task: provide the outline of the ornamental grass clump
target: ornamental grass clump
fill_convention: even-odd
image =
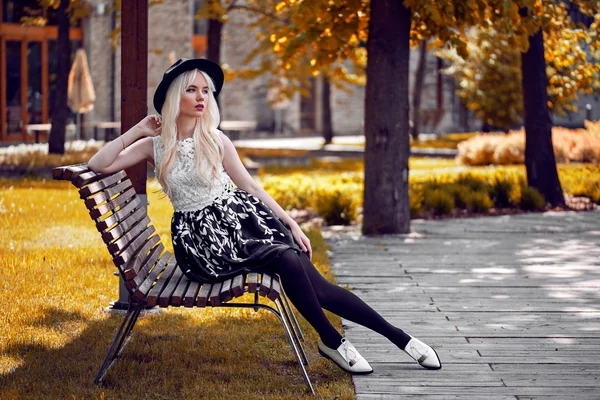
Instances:
[[[470,202],[470,197],[472,196],[473,190],[469,187],[465,185],[454,183],[456,184],[446,184],[445,187],[440,188],[440,190],[445,190],[453,197],[454,203],[457,208],[467,209]]]
[[[423,194],[422,185],[418,185],[421,187],[417,188],[409,187],[409,202],[410,212],[411,218],[415,218],[419,216],[423,210],[423,206],[424,198]]]
[[[513,191],[515,186],[513,182],[508,178],[504,176],[496,176],[490,187],[489,193],[492,200],[495,206],[503,208],[504,207],[509,207],[514,205],[511,195]]]
[[[273,176],[263,180],[263,188],[285,209],[289,210],[294,208],[299,209],[305,209],[311,207],[315,195],[315,191],[318,187],[317,183],[313,181],[305,179],[302,174],[295,173],[282,177]]]
[[[467,208],[474,212],[478,212],[482,213],[484,212],[488,212],[493,205],[492,201],[487,193],[483,192],[471,192],[468,201]]]
[[[482,179],[482,177],[467,173],[468,174],[459,174],[457,178],[456,178],[454,182],[459,185],[467,186],[471,191],[480,192],[485,192],[489,191],[490,186],[486,179]]]
[[[544,197],[538,190],[532,187],[522,187],[521,190],[521,196],[519,204],[520,208],[524,210],[529,211],[540,210],[544,208],[546,204]]]
[[[432,211],[436,215],[446,215],[450,214],[454,211],[455,207],[455,203],[453,197],[448,193],[442,189],[433,189],[435,190],[426,191],[424,194],[423,208],[428,211]]]
[[[499,165],[520,164],[524,163],[525,139],[525,130],[521,129],[511,131],[507,134],[481,134],[457,144],[458,152],[456,160],[465,165]],[[600,144],[599,123],[595,122],[585,121],[586,129],[570,129],[559,127],[552,127],[552,139],[555,158],[557,163],[581,162],[600,163]]]
[[[318,213],[325,221],[329,225],[350,225],[357,217],[358,213],[356,201],[351,194],[339,189],[334,188],[333,190],[329,189],[322,189],[317,191],[313,203],[315,208]]]
[[[594,181],[581,180],[574,183],[573,184],[570,191],[573,196],[580,196],[589,198],[596,203],[600,203],[600,182]]]

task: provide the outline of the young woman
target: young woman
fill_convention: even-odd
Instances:
[[[89,160],[88,168],[100,173],[111,173],[147,160],[154,165],[157,178],[174,207],[171,228],[174,252],[178,264],[189,278],[204,282],[221,280],[240,273],[267,271],[278,274],[289,298],[298,310],[319,334],[318,348],[322,355],[329,358],[345,371],[355,374],[366,374],[374,370],[349,341],[342,337],[325,316],[324,309],[380,333],[427,369],[441,369],[441,361],[431,347],[390,324],[354,294],[327,281],[311,263],[312,253],[310,242],[299,226],[249,174],[240,160],[232,142],[217,127],[221,119],[215,99],[222,87],[224,79],[223,72],[217,64],[205,59],[180,59],[166,71],[154,95],[154,105],[159,114],[146,117],[123,135],[108,144]]]

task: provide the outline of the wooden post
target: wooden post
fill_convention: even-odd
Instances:
[[[0,36],[0,103],[0,141],[4,141],[8,138],[6,98],[7,94],[6,85],[6,42],[3,36]]]
[[[148,32],[148,0],[130,0],[122,2],[121,11],[122,28],[121,35],[121,133],[126,132],[147,115],[147,84]],[[126,169],[126,173],[132,182],[136,192],[141,199],[143,206],[147,207],[146,181],[147,177],[146,171],[147,166],[145,161]],[[124,285],[122,278],[120,278],[119,300],[112,304],[112,309],[126,309],[128,305],[128,298],[129,294]]]
[[[148,0],[130,0],[122,2],[121,15],[122,22],[121,43],[121,122],[122,132],[126,132],[147,115],[147,84],[148,32]],[[135,165],[125,171],[130,178],[137,194],[146,194],[146,162]]]

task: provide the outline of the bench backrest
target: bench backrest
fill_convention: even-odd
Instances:
[[[112,257],[114,262],[125,282],[126,287],[133,293],[153,269],[161,270],[169,263],[173,263],[172,254],[166,250],[148,216],[146,208],[136,194],[131,182],[123,170],[110,174],[99,174],[89,169],[85,163],[75,165],[53,168],[53,180],[68,180],[79,189],[80,198],[84,200],[86,206]]]

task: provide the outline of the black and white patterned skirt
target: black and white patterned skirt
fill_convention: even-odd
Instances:
[[[258,272],[268,267],[270,263],[286,250],[291,248],[300,253],[301,249],[295,241],[289,228],[269,207],[256,197],[237,187],[233,193],[199,210],[189,211],[175,211],[172,218],[171,231],[175,257],[179,266],[190,279],[202,282],[212,282],[230,278],[241,273]]]

